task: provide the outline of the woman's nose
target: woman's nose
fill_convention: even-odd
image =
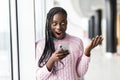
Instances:
[[[61,25],[59,24],[55,27],[58,29],[62,28],[61,27]]]

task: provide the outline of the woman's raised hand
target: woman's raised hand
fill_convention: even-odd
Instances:
[[[103,37],[101,35],[99,36],[94,37],[90,43],[88,45],[85,50],[85,54],[86,56],[90,56],[90,51],[97,46],[102,43],[103,39]]]

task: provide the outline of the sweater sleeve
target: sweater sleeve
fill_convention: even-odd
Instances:
[[[36,74],[36,76],[37,80],[48,80],[46,79],[50,76],[51,72],[49,72],[46,66],[46,65],[41,68],[37,67]]]
[[[46,80],[50,75],[52,71],[50,73],[48,70],[46,66],[45,64],[41,69],[38,65],[38,62],[42,54],[43,50],[42,46],[44,46],[38,43],[37,45],[36,43],[36,79],[39,80]]]
[[[84,53],[84,49],[82,41],[80,44],[81,44],[79,54],[77,60],[77,68],[76,66],[78,76],[81,77],[83,77],[85,74],[87,72],[90,60],[90,57],[87,57]]]

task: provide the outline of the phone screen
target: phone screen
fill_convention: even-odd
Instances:
[[[59,48],[62,48],[64,50],[68,50],[69,48],[69,44],[67,43],[63,43],[65,44],[59,44]]]

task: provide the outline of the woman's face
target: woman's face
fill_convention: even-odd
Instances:
[[[67,20],[66,16],[61,13],[58,13],[54,15],[52,21],[51,20],[52,24],[51,22],[51,28],[52,34],[55,38],[60,39],[65,35],[65,33],[67,26]]]

